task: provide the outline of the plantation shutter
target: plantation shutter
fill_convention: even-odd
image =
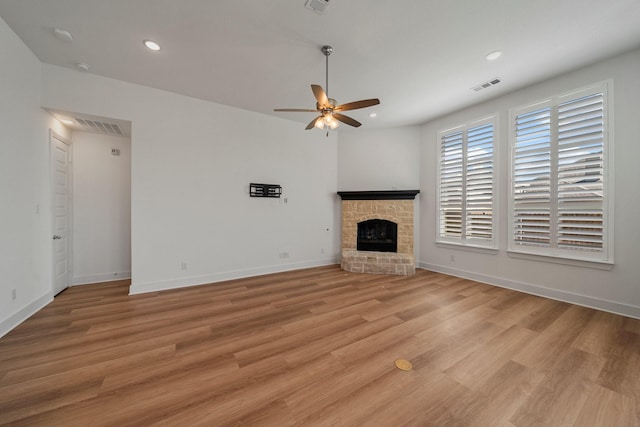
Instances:
[[[467,238],[492,239],[493,235],[493,146],[494,134],[492,123],[469,129],[467,133],[466,180],[466,198],[465,221]]]
[[[611,200],[605,197],[609,187],[607,159],[608,139],[606,130],[607,122],[607,83],[602,83],[512,111],[512,129],[511,148],[512,152],[511,229],[510,249],[521,252],[573,259],[610,263],[614,260],[608,224],[611,220],[607,214]]]
[[[463,142],[464,144],[463,132],[456,132],[442,136],[441,141],[440,166],[440,237],[455,237],[460,238],[462,234],[463,181]]]
[[[599,93],[562,103],[558,107],[558,244],[562,248],[581,249],[601,249],[603,245],[603,216],[604,212],[603,189],[604,112],[603,107],[603,94]]]
[[[487,246],[493,246],[494,230],[494,140],[495,126],[494,119],[490,118],[440,133],[439,204],[439,237],[446,242]]]
[[[516,134],[515,141],[513,168],[513,208],[514,216],[513,223],[514,242],[519,245],[539,245],[546,246],[550,245],[551,223],[551,128],[550,122],[551,116],[551,108],[543,108],[516,116],[515,130]]]

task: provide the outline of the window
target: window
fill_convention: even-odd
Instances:
[[[511,111],[511,173],[510,210],[511,224],[509,249],[516,252],[590,261],[612,262],[608,220],[610,212],[607,207],[608,179],[607,151],[609,143],[607,139],[607,87],[604,83]]]
[[[494,154],[495,117],[485,119],[444,131],[439,134],[440,148],[439,171],[438,225],[438,242],[495,248],[494,205]]]

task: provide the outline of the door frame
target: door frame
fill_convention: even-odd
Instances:
[[[50,237],[52,238],[55,230],[55,197],[55,176],[54,157],[55,139],[68,146],[68,156],[67,195],[67,223],[68,227],[67,232],[67,266],[68,276],[67,285],[63,290],[71,286],[73,274],[73,160],[72,152],[73,146],[71,140],[59,134],[52,129],[49,129],[49,169],[50,191],[51,221]],[[54,296],[63,291],[56,292],[55,285],[55,245],[51,239],[50,248],[51,271],[50,272],[52,292]]]

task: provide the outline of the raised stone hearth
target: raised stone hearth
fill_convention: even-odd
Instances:
[[[404,190],[402,191],[361,191],[337,192],[342,198],[342,248],[341,267],[347,271],[361,273],[407,275],[415,274],[415,261],[413,253],[414,215],[414,199],[419,190]],[[397,224],[397,252],[357,251],[358,223],[373,219],[387,220]]]

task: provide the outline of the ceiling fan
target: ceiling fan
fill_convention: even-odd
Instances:
[[[321,114],[312,120],[305,129],[308,130],[315,127],[321,129],[327,127],[327,131],[330,129],[335,129],[339,126],[339,122],[355,127],[361,126],[361,123],[356,120],[341,113],[345,111],[359,109],[377,105],[381,102],[376,98],[351,102],[339,105],[338,106],[336,100],[328,97],[328,58],[333,51],[333,47],[324,45],[321,50],[326,57],[326,93],[320,85],[311,84],[311,88],[316,100],[316,109],[273,109],[277,112],[318,112]]]

